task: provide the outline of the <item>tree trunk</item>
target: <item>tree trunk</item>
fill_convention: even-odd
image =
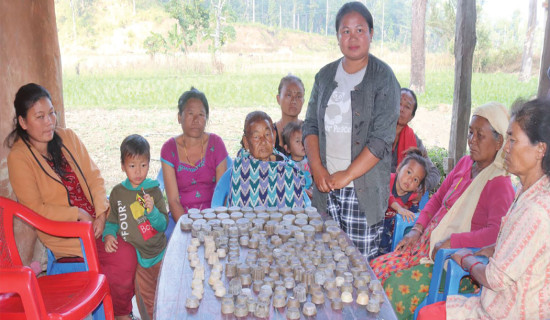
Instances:
[[[454,85],[453,108],[450,140],[449,145],[449,157],[446,170],[448,173],[465,153],[467,140],[468,125],[471,112],[471,87],[472,73],[473,55],[476,43],[476,6],[475,1],[457,1],[457,7],[455,37],[455,76]]]
[[[520,74],[519,79],[522,82],[527,82],[531,77],[533,49],[533,43],[536,25],[537,0],[529,0],[529,14],[528,25],[525,39],[524,46],[522,61],[522,65]]]
[[[423,93],[425,89],[425,30],[426,8],[427,0],[413,0],[412,5],[411,41],[411,75],[410,88],[418,93]]]
[[[542,54],[541,63],[538,92],[538,98],[543,98],[545,97],[550,98],[550,79],[548,78],[547,71],[550,67],[550,8],[548,8],[548,2],[546,2],[546,22],[544,40]]]

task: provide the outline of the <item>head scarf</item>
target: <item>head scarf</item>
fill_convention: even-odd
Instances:
[[[507,110],[502,104],[495,102],[491,102],[475,109],[472,116],[479,116],[487,119],[494,130],[503,136],[503,142],[501,147],[498,151],[493,162],[479,173],[468,187],[457,200],[452,207],[441,220],[437,226],[432,232],[430,238],[430,249],[428,261],[424,258],[420,263],[434,263],[431,259],[433,249],[435,244],[440,241],[447,239],[453,233],[469,232],[471,229],[471,221],[479,200],[480,195],[487,182],[495,177],[507,174],[504,168],[503,150],[506,131],[509,124],[509,115]]]

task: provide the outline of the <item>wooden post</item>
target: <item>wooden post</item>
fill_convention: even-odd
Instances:
[[[425,89],[425,30],[426,10],[427,0],[413,0],[412,5],[411,41],[411,65],[410,88],[418,93],[423,93]]]
[[[540,98],[547,97],[549,93],[550,87],[550,81],[547,75],[547,71],[550,66],[550,9],[547,0],[544,4],[546,7],[546,25],[545,30],[543,50],[541,60],[541,64],[539,80],[538,92],[537,96]]]
[[[471,111],[471,91],[472,69],[473,55],[476,42],[476,5],[475,0],[460,0],[457,4],[457,10],[455,36],[455,77],[453,101],[453,109],[450,140],[449,145],[449,167],[447,172],[451,170],[457,162],[465,153],[466,148],[468,127]]]
[[[10,150],[4,146],[4,140],[13,128],[13,119],[15,114],[13,103],[16,92],[21,86],[30,82],[38,83],[48,89],[51,95],[53,105],[58,113],[58,122],[60,126],[64,126],[64,111],[62,95],[62,84],[61,61],[56,24],[54,0],[37,1],[29,0],[20,1],[0,1],[0,131],[0,196],[15,198],[9,179],[6,158]],[[36,230],[19,219],[14,219],[14,226],[15,238],[23,264],[28,265],[32,260],[40,261],[43,256],[44,248],[37,239]],[[35,250],[35,246],[41,249]]]

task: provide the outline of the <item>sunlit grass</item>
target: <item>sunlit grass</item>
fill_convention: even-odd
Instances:
[[[65,107],[69,109],[90,108],[88,107],[109,109],[126,108],[138,109],[143,108],[176,108],[180,94],[193,86],[205,93],[212,108],[276,106],[277,89],[281,74],[266,73],[246,74],[237,73],[211,74],[187,74],[162,70],[157,72],[138,71],[116,72],[86,75],[65,74],[63,78],[64,99]],[[522,83],[517,80],[517,75],[498,73],[496,74],[474,74],[472,82],[472,106],[475,107],[490,101],[497,101],[509,106],[519,97],[528,98],[536,94],[538,79],[534,78],[527,83]],[[452,71],[434,71],[426,73],[426,91],[418,96],[420,106],[433,109],[442,104],[452,105],[453,99],[454,76]],[[313,84],[315,72],[296,74],[303,79],[306,89],[306,105]],[[402,86],[408,86],[409,74],[398,73],[397,77]]]

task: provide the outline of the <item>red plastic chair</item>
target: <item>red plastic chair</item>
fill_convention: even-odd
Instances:
[[[83,319],[103,302],[106,319],[113,319],[114,315],[110,291],[105,275],[99,273],[98,258],[91,223],[75,222],[60,222],[47,219],[18,203],[0,196],[0,319]],[[13,221],[15,215],[25,222],[39,230],[52,235],[62,237],[81,237],[86,254],[89,271],[46,276],[37,278],[29,267],[23,266],[15,242],[13,232]]]

